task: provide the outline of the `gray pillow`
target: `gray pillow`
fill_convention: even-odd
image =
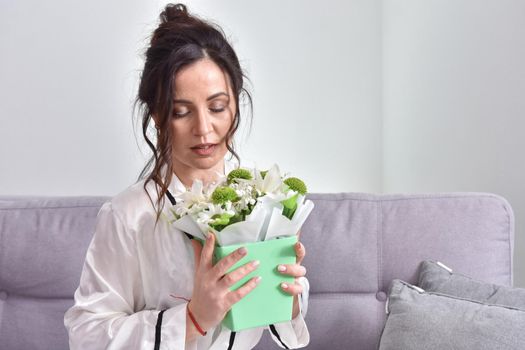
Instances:
[[[388,316],[380,341],[380,350],[430,350],[434,349],[477,350],[516,350],[525,348],[525,311],[512,308],[485,304],[451,296],[426,292],[419,288],[399,280],[394,280],[391,285],[387,307]]]
[[[428,261],[423,261],[420,266],[418,286],[429,292],[435,292],[473,300],[484,303],[506,306],[515,308],[525,310],[525,289],[493,284],[473,279],[464,275],[454,272],[449,268],[440,262]]]

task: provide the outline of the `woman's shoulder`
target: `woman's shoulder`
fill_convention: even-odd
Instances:
[[[113,212],[121,221],[131,224],[139,222],[144,222],[144,218],[153,219],[156,217],[156,211],[155,207],[158,196],[152,180],[144,186],[146,180],[142,179],[124,189],[105,203]]]

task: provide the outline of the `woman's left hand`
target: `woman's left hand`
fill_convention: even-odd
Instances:
[[[305,276],[306,272],[306,268],[301,265],[305,255],[305,248],[303,244],[298,241],[294,247],[296,254],[296,264],[278,265],[277,268],[278,271],[283,274],[295,277],[295,282],[292,284],[285,283],[281,283],[282,290],[294,296],[292,318],[293,319],[297,317],[300,310],[299,309],[298,295],[302,293],[303,289],[302,285],[298,282],[298,278]],[[300,236],[300,232],[296,235]]]

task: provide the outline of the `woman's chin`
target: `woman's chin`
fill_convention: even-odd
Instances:
[[[223,161],[225,154],[226,153],[222,154],[214,154],[213,156],[203,157],[195,157],[191,163],[194,165],[195,168],[202,169],[209,169],[214,167],[219,163]]]

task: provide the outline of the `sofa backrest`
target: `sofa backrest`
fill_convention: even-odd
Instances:
[[[302,229],[301,239],[306,247],[307,255],[304,262],[311,289],[307,320],[311,337],[310,349],[376,349],[385,319],[384,307],[390,281],[395,277],[415,284],[419,262],[426,259],[439,260],[458,271],[489,282],[512,285],[512,257],[514,233],[514,220],[511,207],[504,199],[496,195],[479,193],[463,193],[416,195],[377,195],[353,193],[311,194],[307,197],[315,202],[315,208]],[[0,340],[2,349],[68,349],[67,333],[63,325],[63,314],[73,303],[73,295],[78,283],[86,251],[92,235],[98,210],[109,197],[0,197]],[[257,349],[278,349],[266,333]]]
[[[84,257],[93,233],[96,216],[103,202],[110,198],[104,197],[5,197],[0,197],[0,348],[13,350],[32,349],[69,349],[67,333],[63,323],[64,312],[73,304],[73,294],[78,285]]]
[[[310,301],[306,318],[311,338],[309,349],[357,349],[362,350],[377,349],[382,328],[386,319],[385,303],[391,280],[397,278],[416,284],[419,264],[422,260],[428,259],[441,261],[453,269],[483,280],[506,285],[512,284],[512,255],[514,236],[514,219],[512,209],[505,199],[491,194],[471,193],[431,194],[427,195],[378,195],[351,193],[335,194],[313,194],[308,197],[315,202],[315,208],[302,230],[301,239],[307,249],[304,262],[311,287]],[[276,349],[267,333],[255,349]]]

